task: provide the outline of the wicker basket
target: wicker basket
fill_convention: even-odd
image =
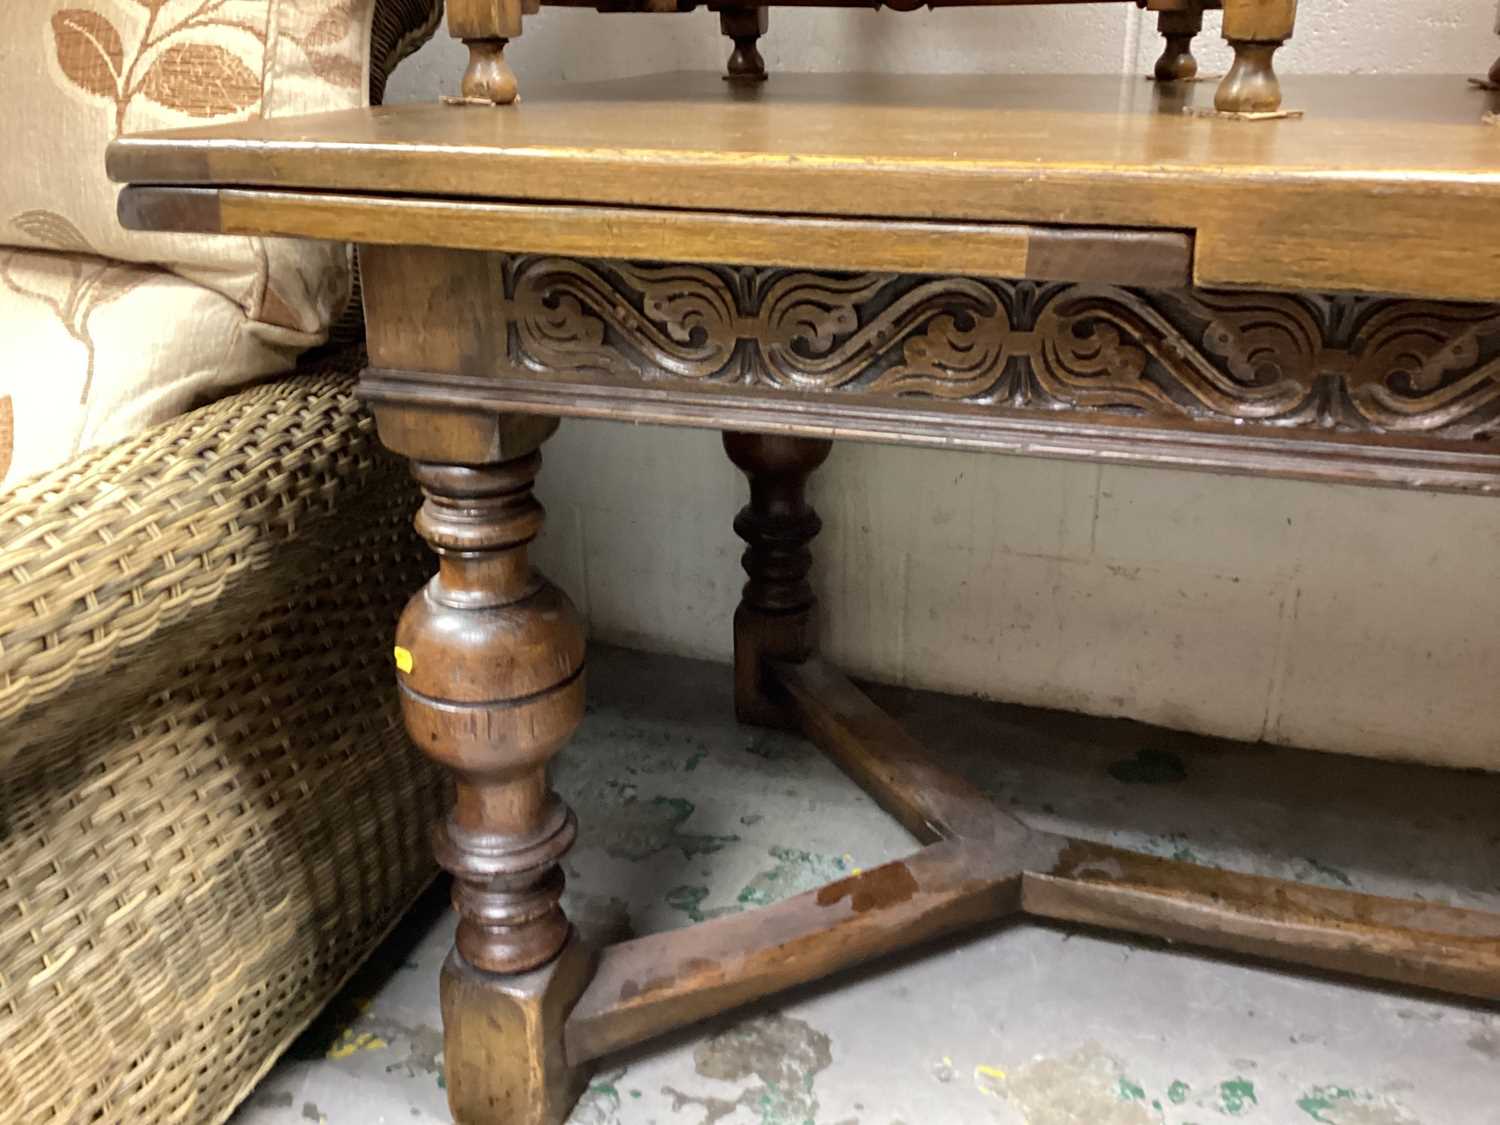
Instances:
[[[91,451],[0,498],[0,1122],[215,1122],[224,1119],[435,875],[426,835],[449,801],[444,778],[406,743],[394,695],[388,643],[400,608],[433,567],[410,522],[418,500],[405,468],[383,453],[350,388],[363,356],[345,347],[304,365],[304,374],[241,393],[116,446]],[[383,0],[375,13],[372,100],[378,101],[391,67],[430,36],[442,14],[440,0]],[[361,338],[357,309],[335,336]]]
[[[448,801],[443,780],[405,741],[392,689],[388,638],[400,607],[432,567],[409,522],[417,500],[404,468],[382,452],[344,374],[322,373],[253,389],[174,421],[132,442],[85,456],[0,500],[0,1004],[0,1120],[211,1122],[223,1119],[434,875],[425,835]]]

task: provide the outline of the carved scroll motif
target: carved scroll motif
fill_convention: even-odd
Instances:
[[[930,398],[1023,410],[1094,412],[1323,428],[1359,432],[1419,432],[1468,439],[1500,429],[1500,307],[1347,296],[1137,290],[1103,286],[685,265],[650,265],[514,256],[503,261],[511,363],[516,370],[542,378],[578,373],[624,381],[757,385],[805,392]]]

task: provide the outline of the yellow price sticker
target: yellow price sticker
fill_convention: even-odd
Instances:
[[[410,651],[398,645],[394,649],[394,657],[396,666],[400,672],[409,674],[412,670],[413,666],[413,657]]]

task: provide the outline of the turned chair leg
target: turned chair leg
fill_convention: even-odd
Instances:
[[[417,449],[413,469],[426,497],[415,524],[440,558],[438,574],[410,601],[397,626],[395,657],[402,710],[411,738],[424,753],[453,772],[456,806],[433,835],[437,860],[454,878],[453,901],[459,916],[456,943],[442,974],[441,993],[445,1030],[445,1077],[452,1114],[461,1125],[561,1125],[583,1089],[587,1074],[566,1064],[562,1043],[563,1022],[593,973],[594,957],[580,942],[558,904],[565,883],[559,861],[575,840],[577,820],[549,785],[547,766],[583,718],[584,630],[567,597],[529,567],[526,547],[542,527],[543,510],[531,493],[541,444],[556,422],[528,418],[471,455],[489,460],[467,465],[426,462]],[[420,434],[431,420],[398,418],[400,408],[378,408],[383,437]],[[488,420],[452,419],[452,429],[487,425]]]
[[[813,561],[809,545],[822,526],[819,518],[805,500],[807,478],[827,459],[831,442],[783,436],[725,432],[723,442],[731,461],[749,477],[750,501],[734,519],[734,530],[748,544],[741,561],[748,578],[734,620],[736,716],[746,724],[797,730],[800,722],[788,701],[773,689],[765,668],[768,661],[802,661],[813,653],[816,643],[816,600],[807,577]]]
[[[1272,64],[1274,54],[1293,33],[1296,11],[1296,0],[1223,0],[1223,32],[1235,53],[1234,63],[1216,91],[1214,108],[1225,113],[1274,113],[1281,108],[1281,89]]]
[[[469,62],[461,83],[461,93],[464,100],[487,101],[497,105],[510,105],[518,98],[518,81],[504,54],[507,38],[465,40],[469,53]]]
[[[1192,40],[1201,32],[1203,23],[1202,7],[1194,6],[1180,10],[1164,10],[1159,13],[1158,20],[1159,31],[1165,41],[1163,52],[1155,64],[1154,75],[1159,82],[1186,81],[1195,78],[1198,72],[1198,63],[1192,52]]]
[[[504,55],[507,43],[522,33],[522,15],[539,11],[539,0],[447,0],[447,24],[450,35],[464,42],[469,52],[469,62],[460,86],[463,100],[506,105],[516,102],[518,93],[517,79]]]
[[[733,41],[734,49],[727,63],[726,81],[763,82],[767,77],[764,61],[758,49],[757,40],[768,31],[768,10],[763,7],[725,7],[720,12],[720,24],[722,33]]]

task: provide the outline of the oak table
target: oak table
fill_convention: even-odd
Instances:
[[[809,545],[821,526],[803,491],[835,439],[861,439],[1485,494],[1500,493],[1500,133],[1488,120],[1496,99],[1460,77],[1303,79],[1290,83],[1306,118],[1249,122],[1184,113],[1209,92],[1134,79],[797,77],[746,87],[708,75],[676,75],[531,93],[523,106],[415,105],[123,138],[109,153],[124,223],[131,228],[333,238],[360,244],[371,365],[361,380],[386,445],[410,458],[427,498],[416,521],[441,563],[396,627],[397,682],[413,741],[455,775],[457,804],[434,840],[461,919],[442,983],[449,1102],[459,1121],[549,1125],[564,1119],[592,1059],[769,994],[977,923],[1019,914],[1084,923],[1472,997],[1500,999],[1500,916],[1240,875],[1036,831],[984,800],[815,654]],[[750,501],[736,519],[748,580],[734,623],[736,708],[743,722],[803,730],[922,842],[913,856],[763,909],[592,951],[577,938],[558,906],[575,818],[548,785],[547,766],[583,716],[584,632],[566,596],[530,569],[525,554],[544,517],[530,490],[557,415],[714,427],[750,483]]]

